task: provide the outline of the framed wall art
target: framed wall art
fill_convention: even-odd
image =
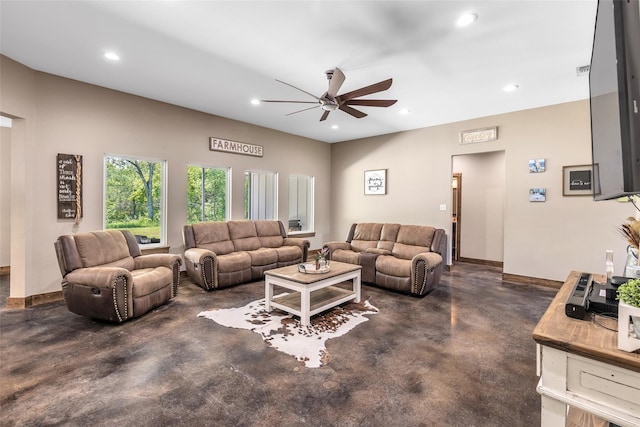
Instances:
[[[532,202],[545,202],[546,200],[546,188],[531,188],[529,191],[529,201]]]
[[[382,195],[386,194],[386,169],[380,169],[376,170],[368,170],[364,172],[364,195]]]
[[[533,159],[529,160],[528,164],[529,166],[529,172],[532,173],[540,173],[545,171],[546,167],[546,161],[543,157],[542,159]]]
[[[593,196],[593,171],[591,165],[578,165],[574,166],[563,166],[563,196]]]

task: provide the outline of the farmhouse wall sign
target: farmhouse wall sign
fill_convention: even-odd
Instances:
[[[73,219],[77,224],[83,215],[82,208],[82,155],[57,154],[57,213],[58,219]]]
[[[498,139],[497,131],[497,127],[492,127],[488,128],[479,129],[464,131],[460,132],[460,144],[464,144],[471,143],[492,141]]]
[[[263,147],[259,145],[255,145],[239,142],[226,140],[214,137],[210,137],[210,141],[209,146],[210,151],[219,151],[231,153],[249,155],[253,156],[262,157],[263,155]]]

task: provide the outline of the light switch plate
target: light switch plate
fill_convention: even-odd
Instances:
[[[446,204],[440,204],[440,210],[442,211],[446,211],[447,207],[446,208]]]

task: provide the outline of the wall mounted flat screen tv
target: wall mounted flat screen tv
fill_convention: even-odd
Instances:
[[[638,0],[599,0],[598,3],[589,78],[593,166],[593,187],[595,200],[608,200],[640,193],[640,9]]]

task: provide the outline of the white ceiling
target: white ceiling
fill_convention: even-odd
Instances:
[[[333,1],[329,0],[287,1],[1,1],[0,6],[0,53],[34,69],[221,116],[327,142],[349,140],[588,98],[588,77],[576,75],[576,66],[589,65],[597,0],[492,1]],[[320,122],[320,108],[288,116],[284,115],[308,106],[296,104],[250,104],[251,99],[281,99],[310,101],[314,99],[274,80],[279,79],[319,96],[327,90],[325,71],[338,65],[347,76],[339,94],[392,77],[392,88],[367,98],[398,99],[397,103],[389,108],[357,107],[370,115],[359,120],[341,111],[333,111],[325,122]],[[478,14],[477,21],[464,29],[454,26],[455,19],[465,11]],[[118,63],[106,60],[102,55],[111,49],[122,57]],[[503,86],[514,83],[520,86],[516,92],[503,92]],[[407,115],[398,114],[405,107],[412,111]]]

